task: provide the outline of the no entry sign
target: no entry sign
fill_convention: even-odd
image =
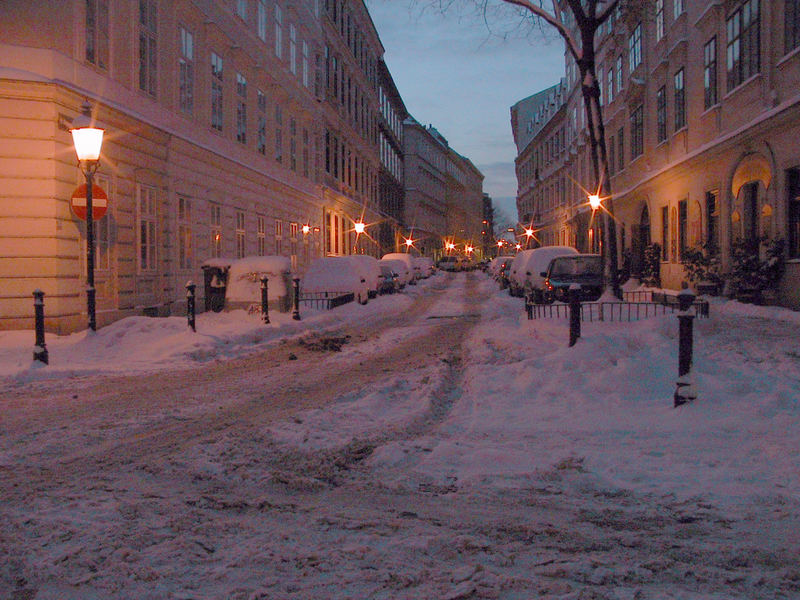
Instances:
[[[105,191],[99,185],[92,185],[92,207],[93,221],[102,218],[106,213],[108,206],[108,197]],[[83,220],[86,220],[87,212],[87,201],[86,196],[87,188],[87,184],[81,184],[76,188],[71,197],[70,205],[76,216]]]

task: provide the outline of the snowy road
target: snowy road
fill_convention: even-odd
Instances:
[[[456,599],[463,598],[662,599],[800,598],[800,503],[796,466],[800,356],[784,349],[785,337],[752,353],[729,330],[715,338],[710,324],[700,331],[718,344],[698,345],[698,369],[708,386],[708,404],[727,391],[707,362],[728,347],[757,382],[740,392],[772,398],[782,432],[750,452],[729,417],[720,435],[698,435],[708,452],[702,459],[687,456],[695,443],[675,432],[703,419],[648,405],[646,417],[625,400],[662,395],[672,380],[656,371],[615,405],[608,380],[572,370],[548,346],[562,329],[522,321],[519,301],[503,295],[480,273],[439,275],[387,308],[318,333],[310,332],[248,355],[176,371],[38,381],[2,387],[0,434],[0,598],[21,599]],[[622,340],[615,368],[634,370],[669,337],[666,318],[652,331],[638,329]],[[584,395],[595,388],[607,398],[599,403],[579,403],[564,387]],[[583,348],[608,348],[608,341],[588,327]],[[736,447],[755,459],[726,462],[726,453]],[[762,447],[781,447],[769,464],[760,465]],[[739,478],[752,486],[729,491],[722,485]],[[776,423],[751,420],[759,436]],[[775,368],[787,372],[783,378],[756,377]],[[799,327],[776,327],[790,339]]]

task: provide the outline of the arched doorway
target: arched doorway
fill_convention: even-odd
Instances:
[[[645,248],[651,244],[649,209],[644,203],[638,224],[632,225],[631,246],[631,276],[637,278],[641,277],[644,260]]]

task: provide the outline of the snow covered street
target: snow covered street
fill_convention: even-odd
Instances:
[[[481,273],[440,273],[403,293],[308,315],[299,324],[280,314],[269,327],[243,312],[199,315],[197,335],[187,331],[185,319],[126,319],[95,333],[48,339],[51,366],[31,366],[32,332],[0,332],[0,598],[48,600],[93,599],[203,600],[344,599],[697,599],[800,599],[800,313],[715,301],[709,319],[695,321],[695,376],[700,398],[678,409],[671,407],[677,368],[677,320],[672,314],[635,323],[585,323],[577,346],[567,348],[567,320],[527,321],[521,304]]]

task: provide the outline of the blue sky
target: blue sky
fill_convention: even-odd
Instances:
[[[510,126],[510,106],[519,100],[556,83],[564,71],[563,42],[552,29],[537,30],[509,16],[504,6],[502,15],[494,11],[501,3],[497,0],[490,0],[487,18],[473,9],[474,3],[468,0],[457,0],[443,15],[438,8],[439,0],[365,0],[385,49],[385,60],[409,112],[422,124],[432,124],[446,137],[451,147],[471,160],[485,176],[484,190],[493,197],[495,204],[515,220],[516,181],[513,164],[516,153]]]

